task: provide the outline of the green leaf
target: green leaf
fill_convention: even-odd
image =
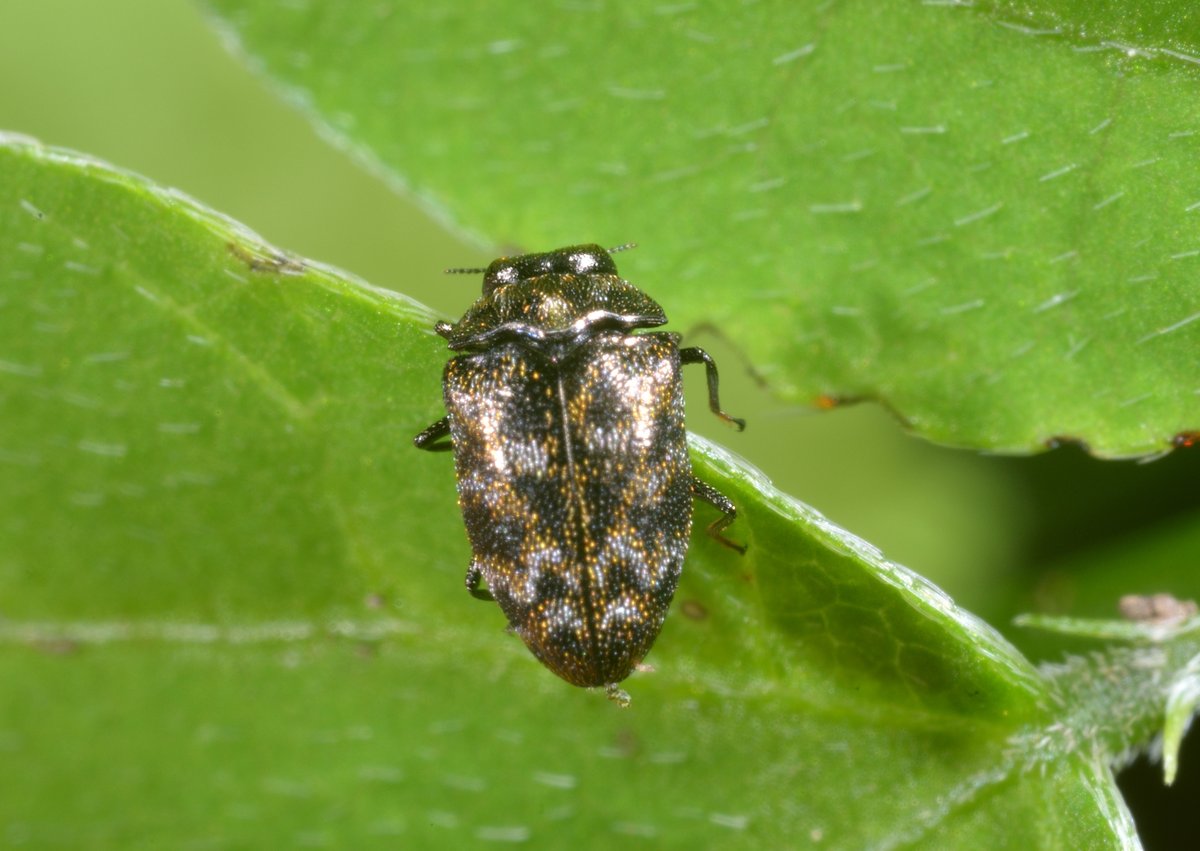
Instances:
[[[402,180],[464,226],[496,243],[541,248],[583,241],[638,241],[649,247],[641,281],[683,327],[715,321],[752,357],[778,394],[810,404],[873,397],[892,407],[916,432],[939,442],[1023,453],[1071,439],[1106,457],[1162,452],[1200,427],[1194,357],[1200,333],[1200,291],[1193,285],[1200,262],[1200,174],[1193,168],[1200,142],[1200,43],[1193,4],[1180,0],[1145,3],[777,3],[651,6],[458,2],[451,12],[431,5],[208,0],[232,41],[345,145]]]
[[[1174,629],[1173,621],[1113,621],[1126,598],[1145,599],[1152,602],[1170,588],[1170,597],[1186,602],[1173,604],[1185,616],[1190,614],[1188,601],[1200,600],[1200,577],[1195,568],[1200,559],[1200,513],[1184,512],[1172,518],[1083,549],[1068,557],[1050,561],[1041,573],[1037,587],[1010,602],[1007,611],[1042,609],[1044,614],[1020,616],[1016,623],[1036,629],[1009,632],[1010,639],[1032,660],[1055,659],[1065,653],[1082,653],[1094,649],[1096,640],[1121,643],[1143,640],[1157,640]],[[1139,501],[1149,498],[1145,489],[1134,492]],[[1058,617],[1050,612],[1072,612],[1073,618]],[[1168,611],[1170,603],[1153,607]]]
[[[1059,700],[1080,718],[1066,728],[1079,729],[1082,718],[1092,719],[1095,736],[1108,738],[1112,753],[1119,753],[1120,743],[1144,739],[1152,733],[1162,733],[1161,749],[1165,783],[1171,786],[1177,773],[1179,751],[1183,736],[1200,706],[1200,629],[1195,603],[1178,601],[1168,595],[1130,599],[1131,608],[1145,609],[1141,620],[1114,621],[1029,615],[1017,619],[1020,625],[1113,642],[1133,644],[1133,648],[1110,648],[1102,653],[1070,657],[1066,664],[1044,667],[1053,683],[1062,690]],[[1096,718],[1121,719],[1121,728],[1112,730],[1108,723],[1094,724]]]
[[[0,748],[18,769],[0,774],[0,824],[11,842],[80,847],[318,844],[346,847],[442,846],[475,839],[607,848],[617,836],[648,836],[669,847],[784,847],[797,839],[832,848],[975,847],[989,835],[1035,847],[1137,845],[1107,763],[1149,737],[1142,703],[1091,704],[1033,669],[1009,644],[930,585],[771,486],[763,476],[707,442],[692,443],[698,471],[737,503],[744,558],[697,534],[672,616],[644,671],[626,683],[635,700],[628,711],[553,678],[504,630],[499,610],[470,601],[460,585],[468,553],[454,501],[450,459],[414,451],[409,437],[439,414],[438,372],[446,354],[426,311],[396,295],[274,249],[247,230],[186,198],[94,161],[9,136],[0,147],[0,523],[0,674],[9,685],[0,706]]]
[[[1183,737],[1200,707],[1200,654],[1192,657],[1184,667],[1173,677],[1168,686],[1167,700],[1164,711],[1163,738],[1162,746],[1163,756],[1164,782],[1169,786],[1173,783],[1178,770],[1178,756]]]

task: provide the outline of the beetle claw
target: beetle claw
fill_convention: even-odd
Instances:
[[[619,687],[618,683],[610,683],[605,686],[606,696],[621,708],[628,708],[631,702],[630,695],[625,691]]]

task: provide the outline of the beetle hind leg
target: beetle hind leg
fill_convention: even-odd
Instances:
[[[731,500],[715,488],[693,476],[692,481],[692,492],[694,497],[702,500],[712,505],[722,512],[722,516],[713,521],[706,529],[707,533],[721,544],[742,554],[746,552],[746,546],[735,542],[724,535],[723,531],[737,519],[737,509]]]
[[[733,417],[721,408],[718,390],[719,380],[718,371],[714,360],[706,351],[698,347],[687,347],[679,350],[681,365],[703,363],[705,366],[710,410],[721,419],[727,423],[736,427],[738,431],[744,431],[746,423],[744,419]]]
[[[473,561],[466,574],[465,583],[467,589],[471,596],[477,599],[487,601],[494,601],[494,597],[489,590],[479,587],[482,577],[482,569]]]

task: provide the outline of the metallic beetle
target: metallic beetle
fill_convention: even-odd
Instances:
[[[731,500],[692,475],[685,435],[681,364],[705,364],[710,408],[717,416],[741,430],[745,423],[720,410],[717,366],[703,349],[679,347],[679,334],[660,332],[635,333],[634,329],[660,326],[667,321],[661,306],[618,275],[610,252],[597,245],[579,245],[550,252],[497,259],[486,268],[450,271],[483,272],[483,294],[456,324],[440,322],[434,328],[457,354],[444,367],[443,392],[447,414],[414,437],[418,449],[454,451],[459,502],[474,555],[465,580],[472,596],[497,601],[512,627],[539,660],[566,681],[581,687],[605,686],[612,698],[624,698],[617,686],[648,653],[660,630],[677,585],[690,535],[693,497],[704,500],[723,512],[707,529],[720,543],[743,551],[721,533],[737,516]]]

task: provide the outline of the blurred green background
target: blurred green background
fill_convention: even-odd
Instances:
[[[243,222],[286,251],[342,267],[380,286],[404,292],[449,316],[458,316],[478,292],[473,279],[442,276],[445,267],[479,265],[503,249],[547,249],[555,246],[487,246],[451,232],[432,209],[400,194],[334,147],[223,48],[196,6],[186,0],[10,0],[0,5],[0,127],[94,155],[178,189]],[[781,405],[754,382],[734,341],[727,341],[703,329],[680,328],[692,343],[706,346],[722,366],[724,406],[751,423],[744,436],[732,433],[704,412],[702,378],[692,375],[693,428],[748,458],[783,488],[946,589],[955,599],[994,624],[1035,657],[1055,650],[1009,627],[1013,614],[1033,610],[1111,617],[1120,593],[1170,591],[1181,597],[1200,597],[1200,450],[1183,451],[1150,463],[1100,463],[1070,445],[1031,459],[986,457],[937,447],[908,437],[890,414],[871,404],[821,412]],[[1193,743],[1172,796],[1185,799],[1200,773]],[[621,260],[622,272],[637,282],[637,253],[655,251],[650,243]],[[1158,787],[1158,771],[1142,764],[1135,770],[1151,793]],[[1151,540],[1159,554],[1142,569],[1131,569]],[[1145,815],[1138,815],[1148,847],[1156,847]],[[1144,794],[1126,781],[1131,799]]]

